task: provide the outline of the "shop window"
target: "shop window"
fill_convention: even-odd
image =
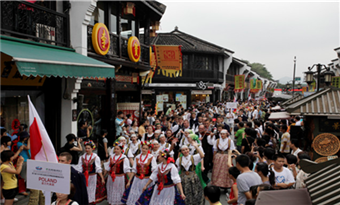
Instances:
[[[1,109],[0,113],[1,117],[1,126],[5,128],[11,136],[15,130],[13,129],[12,122],[16,119],[22,124],[26,124],[29,130],[29,115],[28,100],[27,95],[29,95],[32,102],[36,108],[39,115],[43,123],[45,123],[45,105],[44,94],[41,93],[41,91],[30,91],[8,90],[2,90],[1,97]]]
[[[100,136],[100,133],[102,129],[103,115],[105,113],[107,113],[107,109],[106,111],[102,109],[102,105],[105,100],[105,96],[93,93],[87,92],[89,93],[83,92],[86,90],[82,90],[80,91],[84,94],[78,94],[78,104],[77,111],[78,115],[77,119],[78,125],[78,131],[80,128],[80,122],[85,121],[83,122],[87,122],[87,124],[92,126],[91,135],[92,137],[96,136]]]
[[[111,33],[116,34],[117,34],[117,6],[116,2],[112,2],[111,8],[110,21],[110,29]]]
[[[97,2],[97,6],[92,14],[92,15],[89,25],[95,25],[97,23],[104,23],[105,25],[105,14],[106,8],[105,10],[107,2]]]
[[[132,36],[135,36],[135,22],[134,20],[124,19],[122,17],[120,24],[121,22],[121,35],[123,38],[127,38],[127,39]]]
[[[194,69],[201,70],[209,70],[209,58],[205,56],[200,55],[196,55],[195,58],[195,60]]]
[[[183,66],[183,70],[188,69],[189,69],[189,56],[187,55],[182,55]]]

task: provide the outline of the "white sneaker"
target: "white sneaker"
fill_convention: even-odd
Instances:
[[[16,198],[14,198],[14,202],[17,202],[19,200]]]

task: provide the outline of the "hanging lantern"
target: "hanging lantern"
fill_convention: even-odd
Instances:
[[[135,4],[131,2],[127,2],[123,10],[124,15],[128,15],[131,14],[135,16]]]
[[[151,29],[150,32],[150,37],[155,37],[156,35],[156,30]]]
[[[154,31],[159,30],[159,28],[160,22],[158,21],[154,21],[156,22],[152,22],[152,30],[156,30]]]

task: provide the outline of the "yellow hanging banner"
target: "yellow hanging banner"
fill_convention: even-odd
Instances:
[[[243,75],[235,75],[234,78],[235,89],[233,90],[236,92],[242,92],[245,88],[245,76]]]
[[[178,77],[182,76],[182,57],[181,46],[171,46],[159,45],[155,45],[154,47],[157,67],[159,67],[158,75],[162,74],[163,76],[170,77]]]

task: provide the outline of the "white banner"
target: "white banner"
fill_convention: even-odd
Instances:
[[[227,108],[236,109],[237,109],[238,103],[236,102],[227,102]]]
[[[32,189],[41,190],[47,192],[52,192],[68,194],[70,193],[71,166],[68,164],[64,164],[48,162],[32,160],[27,160],[27,188]]]

